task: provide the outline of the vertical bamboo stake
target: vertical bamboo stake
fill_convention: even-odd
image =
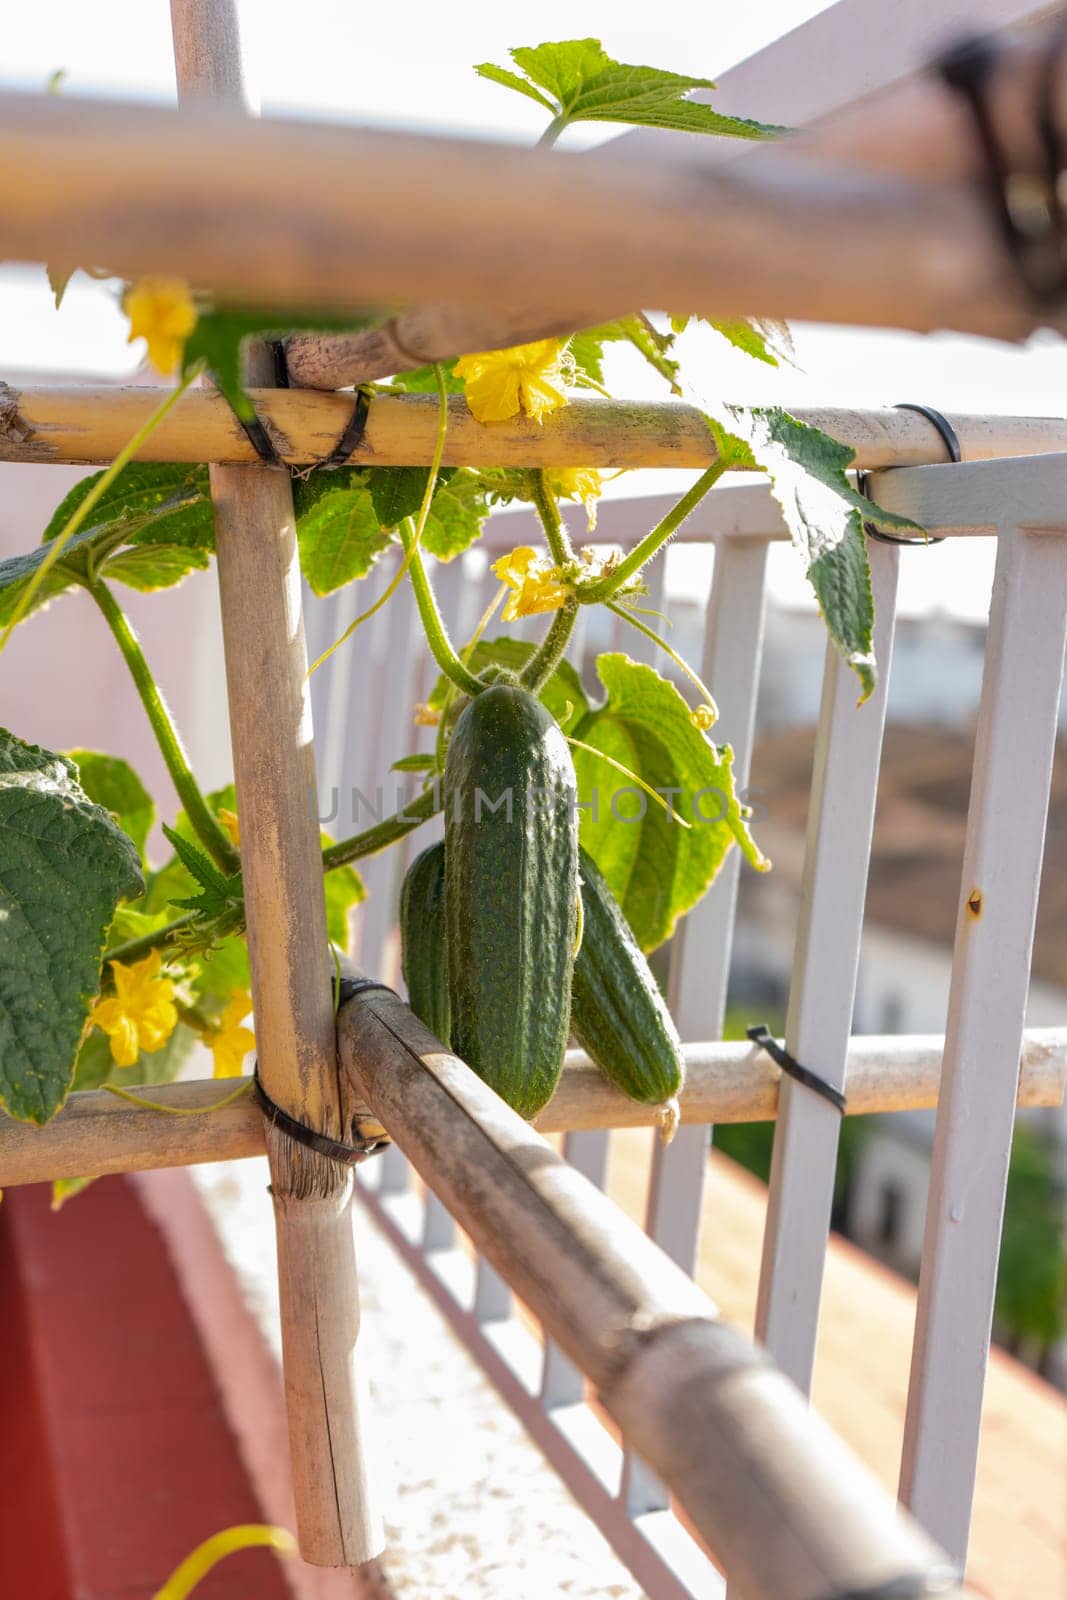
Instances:
[[[292,495],[286,472],[260,467],[211,468],[233,757],[242,835],[242,859],[260,1076],[267,1094],[291,1116],[337,1137],[346,1125],[338,1071],[319,840],[310,704]],[[360,1430],[360,1402],[354,1358],[359,1318],[349,1173],[268,1125],[266,1135],[276,1221],[284,1372],[300,1549],[306,1561],[325,1566],[357,1566],[382,1553],[381,1529],[371,1507]],[[170,0],[180,100],[209,98],[243,104],[239,34],[233,0]],[[250,378],[269,383],[262,349],[250,355]]]

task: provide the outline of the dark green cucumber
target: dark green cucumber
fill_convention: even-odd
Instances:
[[[647,1104],[665,1104],[676,1098],[684,1079],[684,1063],[680,1039],[664,999],[622,911],[592,859],[583,849],[579,856],[584,931],[573,974],[571,1025],[575,1038],[604,1075],[631,1098]]]
[[[521,688],[500,683],[476,696],[461,714],[449,743],[444,775],[446,846],[445,892],[452,1049],[522,1116],[531,1117],[548,1101],[558,1081],[568,1037],[577,893],[578,848],[574,767],[559,726],[539,702]]]
[[[408,994],[408,1002],[415,1014],[443,1044],[449,1045],[450,1017],[444,896],[445,848],[442,842],[425,849],[415,860],[404,877],[400,899],[400,925],[402,949],[402,970]]]

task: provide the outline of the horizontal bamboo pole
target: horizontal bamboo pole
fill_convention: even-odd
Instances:
[[[693,1281],[603,1194],[560,1157],[461,1062],[445,1052],[398,998],[376,990],[349,1012],[340,1042],[342,1062],[398,1145],[491,1263],[592,1381],[600,1401],[631,1444],[669,1487],[694,1528],[747,1600],[799,1600],[877,1590],[948,1569],[948,1559],[809,1408],[800,1393],[743,1334],[725,1324]]]
[[[469,308],[543,307],[546,318],[597,320],[640,305],[726,317],[748,315],[929,330],[943,328],[1020,339],[1050,319],[1026,297],[1004,261],[982,194],[968,183],[934,185],[823,170],[776,150],[720,169],[649,163],[609,154],[595,161],[557,152],[293,121],[254,120],[207,108],[183,117],[162,108],[6,93],[0,96],[0,258],[103,264],[120,276],[180,275],[232,302],[344,309],[431,303]],[[552,242],[544,249],[529,219],[551,227]]]
[[[701,411],[680,402],[641,402],[579,397],[539,425],[525,418],[485,425],[473,419],[461,396],[450,399],[444,462],[454,466],[568,466],[704,468],[717,459],[713,439]],[[18,390],[0,385],[0,461],[48,463],[98,463],[112,460],[159,403],[161,391],[149,388],[27,387]],[[870,470],[943,462],[945,445],[925,417],[896,409],[859,411],[800,407],[794,414],[854,450],[858,467]],[[247,464],[258,459],[224,399],[210,389],[189,390],[138,454],[142,460]],[[283,458],[297,466],[328,456],[351,415],[352,396],[295,390],[253,389],[252,396]],[[428,465],[436,442],[438,403],[434,396],[385,396],[371,400],[363,441],[350,458],[355,465]],[[953,416],[965,460],[1067,451],[1067,418]]]
[[[0,1187],[77,1176],[94,1176],[251,1157],[263,1153],[263,1118],[247,1095],[208,1113],[235,1086],[226,1081],[196,1079],[135,1090],[164,1111],[135,1105],[104,1090],[75,1092],[47,1127],[37,1128],[0,1117]],[[781,1072],[768,1056],[744,1042],[716,1042],[686,1046],[686,1082],[679,1101],[683,1123],[739,1123],[776,1118]],[[871,1036],[852,1039],[848,1057],[848,1111],[857,1115],[936,1107],[943,1040],[938,1036]],[[542,1133],[658,1125],[658,1109],[633,1101],[614,1088],[580,1051],[570,1051],[556,1094],[535,1121]],[[1029,1031],[1022,1058],[1018,1094],[1019,1108],[1061,1105],[1067,1082],[1067,1029]]]

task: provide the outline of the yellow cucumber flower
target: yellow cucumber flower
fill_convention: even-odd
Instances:
[[[197,312],[187,285],[182,279],[143,278],[130,285],[123,294],[122,307],[130,322],[129,344],[138,338],[146,339],[150,361],[161,375],[168,376],[174,373],[180,365],[185,344],[197,323]]]
[[[571,598],[572,590],[561,583],[559,569],[551,564],[546,557],[531,547],[520,547],[493,563],[492,572],[513,591],[509,596],[501,620],[510,621],[523,616],[555,610]]]
[[[128,965],[118,960],[110,962],[115,991],[114,995],[96,1002],[89,1016],[89,1021],[109,1036],[111,1056],[120,1067],[134,1066],[140,1053],[154,1053],[167,1042],[178,1021],[178,1013],[173,1001],[175,985],[172,979],[159,976],[163,962],[157,949],[142,960]]]
[[[229,837],[235,849],[240,849],[240,833],[239,820],[236,812],[227,808],[220,808],[217,815],[219,822]]]
[[[237,1076],[241,1074],[245,1057],[255,1044],[253,1029],[243,1026],[243,1020],[252,1010],[251,996],[245,991],[236,989],[232,994],[216,1031],[209,1040],[214,1060],[213,1076],[217,1078]]]
[[[584,505],[587,515],[589,533],[595,529],[597,518],[596,501],[602,493],[602,475],[598,469],[588,468],[553,469],[546,473],[548,487],[557,498],[578,500]]]
[[[540,423],[544,416],[567,404],[568,394],[560,362],[564,346],[558,339],[548,339],[513,348],[465,355],[456,363],[455,374],[465,380],[467,405],[473,416],[481,423],[507,420],[521,413]]]
[[[439,725],[440,719],[440,712],[437,708],[427,703],[417,703],[414,709],[413,722],[416,727],[435,727]]]

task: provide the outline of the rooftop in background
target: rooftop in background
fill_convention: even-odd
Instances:
[[[897,723],[886,729],[866,907],[867,921],[950,948],[955,934],[974,737],[970,732]],[[809,799],[814,737],[811,727],[779,731],[757,740],[752,763],[752,787],[760,791],[768,812],[757,833],[780,873],[798,882]],[[1033,976],[1067,988],[1067,881],[1061,867],[1067,856],[1067,738],[1060,738],[1053,774],[1045,862],[1034,947]]]

